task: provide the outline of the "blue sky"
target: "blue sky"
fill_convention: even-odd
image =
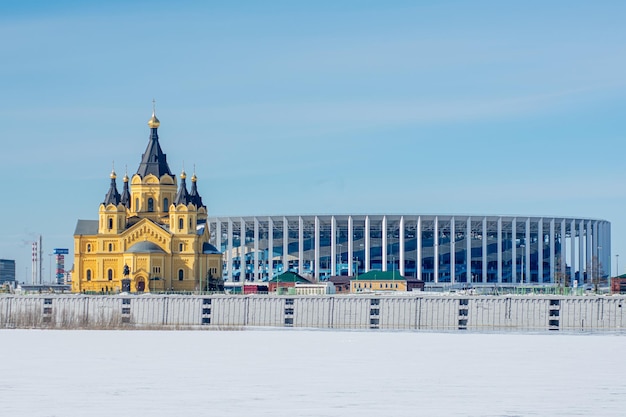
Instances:
[[[600,218],[612,221],[612,273],[615,269],[615,254],[624,254],[620,272],[626,271],[626,205],[624,161],[626,129],[626,5],[622,2],[477,2],[439,1],[435,2],[365,1],[327,2],[148,2],[10,1],[0,3],[0,173],[5,182],[0,231],[0,258],[16,259],[19,281],[30,275],[30,241],[42,233],[45,254],[55,247],[73,247],[72,235],[77,219],[94,219],[107,190],[113,160],[118,175],[135,172],[147,142],[152,99],[156,98],[161,143],[173,172],[197,170],[199,189],[211,215],[382,213],[543,215]]]

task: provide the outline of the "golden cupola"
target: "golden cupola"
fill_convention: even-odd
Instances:
[[[158,128],[160,126],[160,122],[156,116],[155,113],[154,109],[152,115],[148,122],[148,126],[152,129]]]

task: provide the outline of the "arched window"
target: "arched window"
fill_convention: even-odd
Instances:
[[[184,273],[183,269],[179,269],[178,273],[178,277],[179,281],[182,281],[184,277]]]
[[[92,275],[92,273],[90,269],[89,268],[86,272],[86,279],[87,281],[91,281]]]
[[[153,212],[154,210],[154,202],[153,198],[149,198],[148,201],[148,212]]]
[[[87,244],[87,252],[91,252],[91,244]]]
[[[185,244],[181,243],[179,245],[179,250],[181,253],[184,249],[184,245]]]
[[[113,277],[113,271],[112,269],[108,269],[107,276],[108,274],[108,280],[111,281],[112,281]]]
[[[169,210],[169,202],[168,198],[164,198],[163,203],[164,208],[163,209],[164,212],[168,212]]]
[[[108,248],[109,252],[112,252],[113,248],[113,246],[110,242],[108,245]]]
[[[192,224],[192,220],[193,219],[189,218],[189,228],[191,229],[193,228]]]
[[[108,220],[108,228],[110,231],[113,227],[113,220],[114,219],[110,218]]]
[[[182,230],[184,225],[184,222],[182,217],[180,217],[179,220],[179,230]]]
[[[139,211],[139,200],[137,197],[135,200],[135,205],[134,209],[135,211]]]

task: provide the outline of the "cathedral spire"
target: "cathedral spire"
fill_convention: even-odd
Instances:
[[[186,174],[184,168],[180,175],[181,181],[180,187],[177,193],[174,201],[175,205],[182,204],[186,205],[192,202],[186,187]]]
[[[192,183],[190,195],[190,199],[192,203],[196,206],[196,208],[204,207],[204,205],[202,201],[202,197],[199,194],[197,188],[197,177],[195,173],[195,167],[194,169],[194,173],[191,178]]]
[[[105,196],[104,205],[112,204],[116,205],[120,203],[120,195],[117,189],[116,184],[116,174],[114,170],[113,170],[110,175],[111,180],[110,184],[110,188]]]
[[[171,172],[167,163],[166,154],[164,154],[159,144],[158,129],[160,122],[155,114],[154,99],[153,102],[153,111],[152,116],[148,122],[150,130],[149,142],[145,152],[142,156],[142,160],[136,173],[143,178],[151,173],[158,178],[166,174],[172,176]]]
[[[126,208],[130,208],[130,201],[129,182],[129,178],[127,174],[128,173],[126,173],[123,178],[124,185],[122,194],[120,198],[120,203],[124,205]]]

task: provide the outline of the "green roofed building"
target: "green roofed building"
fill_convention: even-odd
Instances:
[[[373,270],[355,277],[351,279],[351,293],[375,291],[407,291],[407,280],[397,271],[381,271]]]
[[[268,287],[269,292],[275,292],[277,288],[282,289],[292,287],[294,287],[296,283],[310,284],[311,282],[305,278],[298,274],[294,272],[289,271],[284,273],[277,276],[268,282],[269,289]]]

